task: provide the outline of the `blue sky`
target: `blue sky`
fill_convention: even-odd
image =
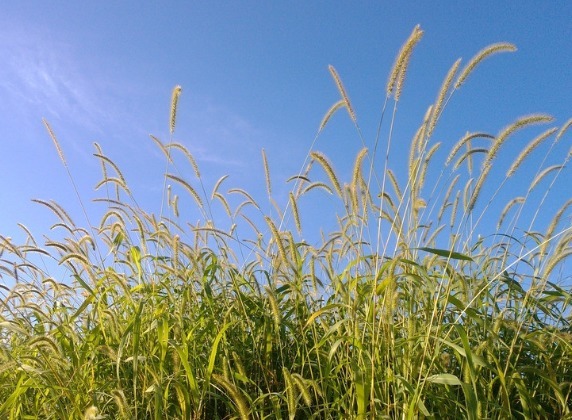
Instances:
[[[95,141],[121,167],[139,203],[149,210],[159,209],[163,184],[164,159],[149,139],[149,133],[168,141],[169,102],[172,88],[179,83],[182,87],[175,140],[184,143],[194,155],[209,187],[223,174],[231,174],[226,187],[241,187],[264,198],[264,178],[259,150],[266,149],[277,197],[285,197],[290,187],[283,182],[300,170],[324,113],[340,98],[328,72],[328,64],[334,65],[347,88],[368,146],[375,136],[388,74],[398,50],[417,23],[426,32],[411,61],[395,127],[393,157],[397,172],[410,140],[450,66],[461,56],[465,64],[479,49],[502,40],[516,44],[518,52],[498,55],[483,63],[452,100],[434,137],[444,143],[444,154],[467,131],[487,131],[494,134],[521,115],[540,112],[553,115],[560,126],[572,116],[570,93],[572,89],[572,2],[461,2],[390,1],[346,2],[218,2],[53,2],[6,2],[0,17],[0,167],[4,182],[0,192],[0,234],[22,240],[17,223],[22,222],[38,235],[47,234],[54,220],[46,209],[29,201],[33,198],[53,199],[69,210],[78,225],[85,225],[75,194],[41,121],[45,117],[56,133],[85,203],[100,195],[92,187],[102,178],[92,145]],[[345,113],[337,113],[314,148],[328,154],[345,180],[362,145]],[[562,173],[554,194],[562,200],[570,197],[571,170]],[[542,130],[529,130],[514,144],[525,144]],[[566,153],[572,140],[569,134],[559,155]],[[553,213],[558,207],[557,201],[545,210]]]

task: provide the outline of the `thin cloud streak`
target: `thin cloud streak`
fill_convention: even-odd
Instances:
[[[102,116],[86,88],[85,83],[74,68],[74,61],[67,57],[60,46],[35,39],[21,39],[7,48],[5,40],[0,51],[0,58],[6,64],[1,72],[0,86],[10,94],[6,99],[21,109],[29,109],[32,104],[34,112],[42,112],[48,118],[68,119],[91,127],[95,126],[95,119]]]
[[[196,102],[188,110],[182,109],[185,114],[190,114],[189,123],[181,119],[180,124],[182,129],[180,134],[182,141],[195,156],[198,161],[218,165],[245,168],[251,165],[251,157],[259,153],[258,149],[265,138],[270,136],[265,130],[258,127],[245,116],[229,110],[222,106],[216,105],[209,99],[198,99],[207,105],[198,107]]]

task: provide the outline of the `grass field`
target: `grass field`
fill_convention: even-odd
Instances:
[[[555,418],[572,418],[572,330],[570,325],[572,296],[568,257],[572,254],[571,203],[565,198],[542,231],[530,229],[551,198],[549,187],[561,180],[572,153],[561,153],[560,164],[545,164],[547,156],[570,137],[571,120],[557,127],[549,115],[509,116],[509,124],[497,133],[467,133],[447,152],[445,160],[435,160],[441,146],[432,136],[451,98],[485,59],[516,50],[512,44],[501,43],[485,48],[466,64],[455,61],[411,142],[407,166],[396,172],[387,159],[395,135],[393,127],[410,59],[423,34],[417,26],[398,54],[389,76],[380,122],[389,135],[365,140],[346,89],[334,67],[329,68],[340,95],[319,126],[318,139],[334,114],[346,111],[364,148],[357,154],[350,179],[340,179],[328,157],[312,148],[301,171],[288,180],[290,195],[284,199],[272,195],[271,167],[263,150],[260,168],[273,209],[269,215],[251,194],[237,187],[225,190],[226,176],[207,186],[191,153],[181,143],[151,138],[165,156],[164,204],[153,214],[139,206],[119,168],[96,143],[95,157],[101,164],[103,179],[97,186],[107,210],[101,220],[86,227],[76,225],[69,214],[55,202],[36,200],[59,219],[48,238],[41,241],[23,226],[29,239],[20,245],[0,236],[0,275],[14,283],[13,287],[0,286],[0,417],[8,419],[148,419],[270,419]],[[533,155],[541,164],[526,194],[508,199],[501,213],[493,215],[500,188],[518,178],[521,165]],[[313,205],[336,217],[337,227],[315,241],[304,240],[304,226],[316,220],[305,220],[303,209]],[[499,150],[518,132],[530,133],[532,141],[520,149],[502,179],[493,170]],[[63,266],[73,281],[52,277],[41,260]],[[197,208],[203,218],[194,224],[186,221],[180,201]],[[172,94],[170,133],[175,133],[180,86]],[[43,121],[65,168],[71,174],[63,151],[48,121]],[[541,182],[546,192],[531,210],[529,198]],[[190,179],[182,176],[181,157],[195,173]],[[538,155],[539,145],[552,143],[546,155]],[[483,196],[487,185],[500,185],[497,191]],[[224,221],[213,218],[215,209],[225,211]],[[338,200],[331,207],[323,205],[325,196]],[[427,173],[438,182],[426,183]]]

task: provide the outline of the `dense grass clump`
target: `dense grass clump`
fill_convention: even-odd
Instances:
[[[0,236],[1,273],[14,287],[0,286],[0,417],[10,419],[43,418],[70,419],[123,418],[127,419],[300,418],[572,418],[572,332],[570,324],[572,293],[566,259],[571,255],[570,200],[556,204],[558,209],[542,231],[533,230],[551,191],[532,201],[538,183],[556,182],[565,169],[572,152],[559,153],[562,162],[549,164],[572,122],[543,130],[523,149],[502,179],[494,170],[497,152],[514,133],[553,123],[550,116],[538,114],[518,118],[497,134],[467,133],[441,157],[432,135],[452,96],[487,56],[516,49],[510,43],[495,44],[481,51],[464,67],[455,61],[412,141],[405,171],[395,173],[388,160],[398,102],[403,91],[407,67],[423,32],[417,26],[399,53],[390,75],[380,125],[389,126],[387,139],[375,138],[368,150],[346,89],[333,66],[329,68],[341,98],[324,116],[318,137],[336,111],[345,107],[364,147],[358,154],[349,180],[342,180],[325,154],[311,149],[302,171],[289,179],[290,195],[273,199],[267,154],[262,159],[268,195],[274,205],[271,217],[248,192],[236,187],[222,193],[226,176],[207,189],[192,155],[182,144],[151,137],[167,159],[163,206],[159,213],[149,213],[139,206],[118,166],[96,145],[96,158],[101,162],[103,178],[99,184],[107,210],[99,223],[80,228],[56,202],[36,200],[59,218],[52,230],[54,236],[40,244],[24,226],[28,240],[19,246]],[[501,187],[519,173],[519,166],[550,137],[553,142],[528,190],[498,208],[494,204]],[[317,241],[303,240],[307,200],[319,202],[321,211],[337,216],[337,227]],[[196,224],[187,223],[178,207],[180,193],[190,196],[203,216]],[[45,270],[53,260],[66,269],[72,280],[54,278]],[[169,131],[174,135],[180,86],[173,90]],[[177,157],[186,157],[194,173],[192,179],[182,176]],[[64,166],[68,167],[54,131],[45,123]],[[488,197],[482,196],[493,176],[499,188]],[[323,194],[335,196],[338,203],[328,209]],[[215,208],[225,210],[225,220],[213,217]],[[384,123],[385,110],[393,108],[388,124]],[[498,220],[497,234],[489,221]]]

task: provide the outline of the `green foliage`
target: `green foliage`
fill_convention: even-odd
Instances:
[[[242,189],[232,188],[227,196],[219,191],[226,177],[219,179],[209,197],[191,153],[178,143],[164,143],[152,136],[171,166],[176,164],[172,151],[182,152],[192,165],[197,179],[189,180],[164,172],[198,207],[204,218],[197,224],[183,227],[184,215],[179,214],[178,197],[165,182],[166,208],[154,215],[139,207],[117,165],[95,145],[101,165],[107,210],[99,225],[80,228],[57,203],[38,200],[57,216],[54,235],[41,246],[27,229],[28,241],[19,246],[0,236],[1,274],[16,283],[10,288],[3,286],[0,310],[0,417],[8,419],[43,418],[65,419],[92,418],[158,419],[269,418],[283,419],[328,418],[570,418],[572,414],[572,331],[570,325],[571,290],[561,269],[571,253],[571,228],[557,229],[569,204],[565,203],[543,235],[528,228],[523,238],[516,238],[515,222],[503,235],[477,237],[479,222],[493,207],[478,208],[477,196],[483,185],[473,185],[474,178],[484,182],[493,156],[510,133],[465,135],[446,160],[450,161],[466,145],[467,151],[449,175],[444,169],[439,176],[444,185],[441,193],[424,182],[439,145],[428,146],[451,97],[482,59],[494,53],[515,50],[510,44],[497,44],[476,55],[455,85],[451,84],[460,62],[456,62],[412,141],[406,181],[401,185],[388,166],[377,172],[366,149],[359,152],[350,181],[343,185],[326,156],[312,150],[308,169],[289,180],[295,182],[283,210],[271,196],[270,174],[265,153],[263,165],[268,194],[278,217],[265,215],[253,197]],[[338,227],[314,246],[301,239],[305,201],[314,195],[320,201],[325,192],[336,192]],[[401,53],[386,103],[395,105],[402,88],[413,43]],[[333,112],[346,106],[363,144],[357,119],[338,73],[329,67],[342,98],[326,115],[318,133],[322,136]],[[481,172],[473,170],[472,139],[494,140],[484,151]],[[44,269],[44,261],[60,263],[72,276],[72,284],[54,279]],[[176,86],[171,106],[170,133],[174,132],[180,87]],[[232,227],[212,218],[213,208],[221,205]],[[230,195],[238,193],[247,200],[233,208]],[[56,136],[45,121],[65,165]],[[418,42],[422,32],[416,27],[413,41]],[[519,211],[528,202],[518,199]],[[562,138],[568,123],[556,136]]]

